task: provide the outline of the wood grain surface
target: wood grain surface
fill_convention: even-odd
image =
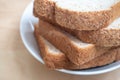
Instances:
[[[112,72],[100,75],[90,76],[80,76],[65,74],[57,71],[53,71],[49,70],[43,65],[37,61],[37,60],[32,57],[24,46],[21,39],[19,30],[20,26],[20,19],[23,12],[25,8],[30,2],[32,0],[0,0],[0,80],[120,80],[120,69],[118,69]]]

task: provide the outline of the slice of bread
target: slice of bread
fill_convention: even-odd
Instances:
[[[78,30],[74,31],[74,33],[77,37],[83,41],[90,43],[97,44],[95,45],[107,47],[116,46],[120,46],[120,18],[117,19],[111,24],[106,28],[101,29],[96,31],[76,31]]]
[[[83,42],[71,35],[64,31],[49,23],[41,20],[39,22],[39,32],[41,35],[42,36],[46,39],[56,47],[61,50],[61,51],[65,53],[65,54],[71,61],[72,62],[77,65],[79,65],[83,64],[96,57],[99,56],[110,49],[111,48],[99,47],[94,46],[96,45],[85,43]]]
[[[77,0],[73,1],[71,0],[67,0],[63,2],[63,0],[56,2],[55,11],[55,17],[58,24],[65,27],[78,30],[96,30],[101,28],[106,27],[115,19],[119,16],[120,16],[120,1],[118,0],[105,0],[103,3],[103,0],[91,0],[93,1],[87,0]]]
[[[106,27],[115,19],[120,16],[120,1],[118,0],[107,0],[107,1],[103,3],[103,1],[99,0],[90,1],[88,0],[76,1],[64,0],[66,1],[60,0],[35,0],[34,5],[34,12],[35,16],[40,17],[44,17],[48,20],[52,22],[56,22],[55,21],[60,25],[68,28],[80,30],[96,30],[101,28]],[[89,2],[90,4],[87,3]],[[82,4],[84,5],[81,5]]]
[[[50,21],[54,22],[55,21],[55,17],[54,19],[55,15],[54,17],[55,13],[55,5],[56,1],[59,1],[57,0],[34,0],[34,7],[33,12],[36,17],[41,17],[46,18]]]
[[[38,31],[38,29],[36,25],[35,28],[35,32],[34,30],[36,40],[37,40],[38,45],[40,50],[40,54],[42,57],[47,67],[51,69],[58,69],[65,68],[67,62],[69,62],[69,61],[66,57],[61,51],[56,48],[50,43],[41,36],[40,35]]]
[[[65,55],[64,53],[63,53],[55,47],[45,39],[41,36],[40,35],[38,31],[38,29],[36,25],[35,28],[35,33],[34,31],[35,35],[40,51],[40,53],[47,67],[51,69],[74,69],[72,70],[77,69],[85,69],[94,67],[101,66],[108,64],[109,64],[115,61],[120,60],[120,56],[118,57],[117,55],[120,54],[120,48],[119,48],[112,50],[109,51],[105,53],[98,57],[97,57],[94,59],[88,62],[83,64],[84,65],[79,65],[79,66],[74,64],[71,62],[70,61]],[[115,57],[117,56],[117,58]]]
[[[71,29],[60,26],[58,24],[54,22],[51,22],[51,20],[47,20],[46,18],[40,17],[39,18],[49,23],[53,24],[57,26],[59,26],[59,28],[60,28],[65,31],[73,35],[74,36],[75,36],[79,39],[85,42],[97,45],[98,46],[104,47],[108,47],[119,46],[120,44],[120,28],[119,30],[120,24],[119,25],[120,18],[117,19],[106,28],[100,29],[101,30],[91,31],[83,31]]]

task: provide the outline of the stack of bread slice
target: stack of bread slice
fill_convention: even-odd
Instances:
[[[86,69],[106,65],[116,61],[120,60],[120,9],[120,0],[105,0],[103,3],[103,0],[91,0],[93,1],[87,0],[75,0],[77,1],[71,0],[34,0],[34,5],[33,12],[35,17],[39,18],[39,23],[34,25],[35,31],[34,31],[36,39],[40,50],[40,54],[42,57],[47,67],[51,69],[74,69],[72,70],[79,69]]]

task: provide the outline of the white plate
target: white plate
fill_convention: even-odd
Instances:
[[[31,26],[30,21],[33,23],[37,23],[38,22],[37,18],[34,17],[32,11],[33,13],[33,2],[31,2],[25,10],[21,19],[20,26],[20,32],[22,40],[25,46],[28,50],[30,53],[31,54],[40,62],[44,64],[44,63],[40,55],[39,54],[39,50],[35,40],[34,33],[33,35],[34,28]],[[63,69],[59,70],[58,71],[70,74],[79,75],[93,75],[100,74],[112,71],[116,69],[120,68],[120,62],[114,62],[116,63],[112,63],[112,64],[101,67],[91,69],[83,70],[71,71],[73,70],[67,70]]]

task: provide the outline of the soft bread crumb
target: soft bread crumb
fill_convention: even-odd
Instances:
[[[71,35],[66,32],[63,33],[70,38],[72,43],[73,43],[77,46],[80,47],[84,47],[82,48],[86,47],[84,48],[89,47],[91,47],[89,46],[93,44],[86,43],[81,41],[75,37]]]
[[[104,29],[120,29],[120,18],[117,19],[106,28]]]
[[[111,9],[111,6],[119,2],[120,0],[103,0],[105,1],[101,0],[64,0],[66,1],[63,0],[62,1],[58,1],[57,5],[61,7],[61,8],[68,9],[75,11],[80,11],[84,12],[93,11],[100,11],[108,9]]]
[[[56,48],[49,42],[43,38],[44,41],[47,46],[50,53],[56,54],[60,54],[62,52],[60,50]]]

